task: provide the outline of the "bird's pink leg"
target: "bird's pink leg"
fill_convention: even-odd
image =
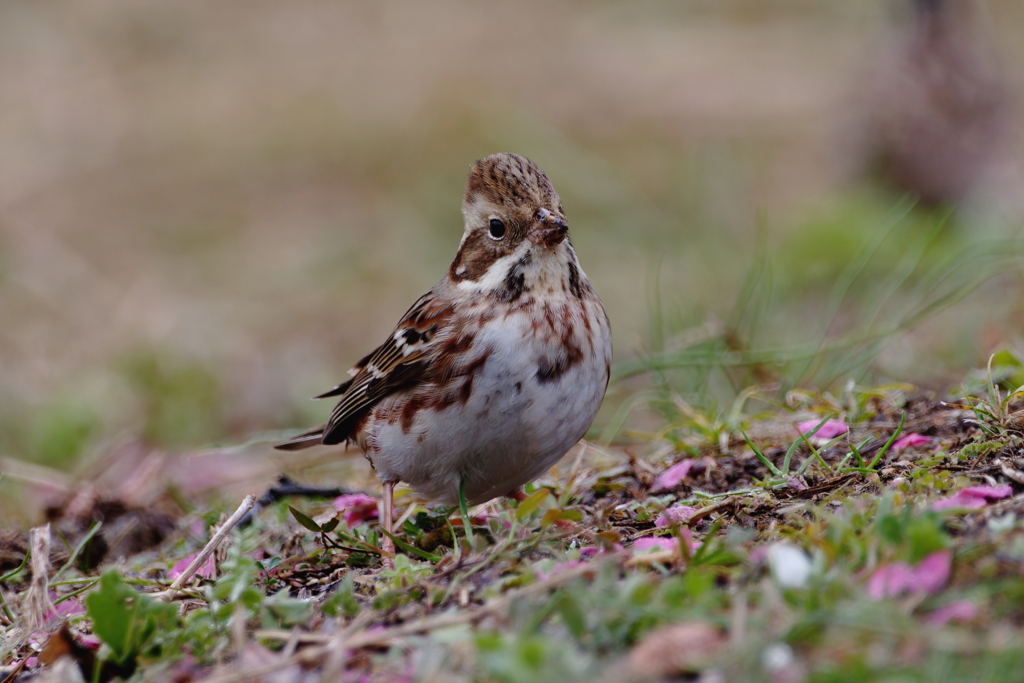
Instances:
[[[393,496],[394,482],[383,482],[383,519],[381,528],[389,533],[393,533],[392,525],[393,523]],[[394,569],[394,563],[395,547],[391,538],[385,535],[382,540],[381,547],[385,554],[381,561],[385,569]]]

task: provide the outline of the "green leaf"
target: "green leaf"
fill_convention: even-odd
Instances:
[[[913,563],[917,563],[925,557],[937,551],[943,550],[949,546],[949,537],[945,531],[940,517],[930,513],[913,518],[904,530],[909,544],[909,560]]]
[[[542,517],[540,522],[542,527],[547,527],[562,519],[562,510],[555,508],[553,508],[546,511]]]
[[[306,529],[316,533],[321,533],[324,529],[312,519],[292,506],[288,506],[289,510],[298,523]]]
[[[256,561],[255,564],[257,568],[265,572],[269,572],[276,568],[283,561],[281,557],[275,556],[262,561]]]
[[[583,516],[581,511],[573,509],[567,510],[562,509],[561,514],[561,519],[566,521],[581,522],[583,521]]]
[[[542,488],[530,495],[520,503],[516,511],[516,519],[521,520],[538,510],[546,498],[550,495],[550,490]]]
[[[340,519],[336,517],[323,524],[321,528],[323,532],[328,533],[334,530],[338,526]]]
[[[893,515],[886,515],[877,520],[877,528],[880,536],[889,543],[893,545],[897,545],[901,543],[903,539],[903,530],[899,519]]]
[[[227,557],[221,566],[223,573],[213,586],[213,595],[218,599],[230,604],[240,603],[255,610],[263,598],[263,592],[256,587],[256,579],[257,564],[254,559],[244,552],[241,544],[236,540],[229,550]]]
[[[561,618],[566,627],[577,640],[582,642],[588,632],[585,613],[579,604],[571,594],[567,592],[563,592],[558,601],[558,611]]]
[[[130,664],[151,645],[156,634],[165,634],[177,625],[177,607],[158,602],[128,586],[116,571],[108,571],[100,578],[100,587],[86,598],[86,611],[93,622],[92,630],[111,650],[112,658],[117,664]]]
[[[377,547],[368,542],[361,539],[354,535],[345,534],[344,532],[339,531],[335,533],[337,537],[347,544],[355,547],[360,548],[364,551],[380,555],[382,554],[381,550]]]
[[[430,553],[414,546],[408,543],[394,535],[382,529],[381,532],[391,539],[399,549],[427,560],[433,563],[440,561],[441,557]]]
[[[308,622],[313,613],[313,607],[308,600],[293,598],[288,595],[287,587],[271,595],[262,601],[264,627],[288,628]]]
[[[336,589],[321,605],[321,611],[330,616],[340,616],[353,617],[361,611],[361,606],[356,596],[354,579],[355,573],[349,572]]]

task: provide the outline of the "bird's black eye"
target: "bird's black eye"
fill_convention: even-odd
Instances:
[[[506,227],[500,219],[495,218],[491,218],[489,224],[489,233],[492,239],[499,240],[505,236],[506,232]]]

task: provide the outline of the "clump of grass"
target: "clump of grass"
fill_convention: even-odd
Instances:
[[[781,298],[776,291],[773,261],[783,261],[790,281],[807,264],[784,252],[770,259],[763,241],[726,323],[679,333],[680,347],[671,349],[673,335],[665,328],[659,295],[653,295],[651,351],[614,365],[611,384],[632,387],[633,394],[619,405],[602,434],[605,443],[618,434],[650,436],[649,432],[629,430],[629,414],[645,406],[669,426],[663,433],[676,433],[678,445],[716,443],[739,436],[742,408],[751,401],[773,409],[786,406],[785,398],[809,385],[824,392],[840,383],[870,385],[876,377],[871,364],[890,342],[951,309],[990,279],[1016,269],[1022,250],[1015,240],[981,239],[963,245],[947,223],[948,214],[923,218],[909,201],[896,207],[887,219],[865,235],[853,254],[826,254],[841,264],[827,295],[818,303],[802,301],[797,297]],[[817,308],[812,324],[800,323],[798,335],[785,327],[796,317],[791,309],[810,305]],[[651,386],[647,391],[636,391],[641,377]],[[844,225],[844,229],[856,231],[864,226]]]

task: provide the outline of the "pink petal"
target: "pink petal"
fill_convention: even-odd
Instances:
[[[634,551],[644,551],[653,549],[668,550],[675,550],[678,546],[678,539],[671,537],[652,537],[648,536],[635,539],[632,547]]]
[[[927,444],[931,442],[932,438],[916,433],[910,433],[901,437],[893,444],[892,449],[895,451],[901,450],[905,448]]]
[[[536,572],[537,576],[537,579],[543,581],[553,576],[575,568],[586,565],[586,562],[574,560],[555,564],[548,573]]]
[[[376,498],[363,494],[348,494],[339,496],[332,502],[336,510],[341,511],[354,507],[366,505],[371,505],[376,506],[378,502]]]
[[[928,623],[935,626],[940,626],[950,621],[967,621],[976,617],[978,613],[978,609],[976,605],[966,600],[959,600],[948,604],[933,611],[927,618]]]
[[[878,568],[868,580],[867,589],[868,596],[874,600],[878,600],[889,597],[894,597],[904,592],[913,585],[915,578],[915,573],[909,566],[903,563],[893,563]]]
[[[175,563],[168,573],[168,577],[172,580],[177,579],[191,563],[199,553],[194,553]],[[212,555],[196,570],[196,575],[208,579],[212,577],[215,571],[214,556]]]
[[[961,491],[954,495],[944,499],[935,502],[931,505],[931,509],[937,511],[948,509],[976,509],[986,506],[986,499],[966,494]]]
[[[44,616],[47,621],[73,615],[82,614],[86,611],[75,599],[70,599],[54,605],[53,609],[47,609]],[[58,597],[55,591],[49,591],[49,596],[51,601],[55,601]]]
[[[768,545],[760,545],[752,549],[747,558],[752,562],[759,563],[767,559],[770,548]]]
[[[86,648],[94,650],[98,650],[101,644],[100,638],[92,634],[75,634],[74,639],[80,645]]]
[[[35,667],[38,663],[38,657],[34,656],[30,656],[25,660],[25,664],[26,668],[31,668]]]
[[[830,439],[845,433],[849,432],[849,427],[844,421],[836,419],[831,419],[826,421],[814,435],[815,437],[825,439]],[[805,434],[809,434],[822,420],[809,420],[796,423],[796,427],[798,431]]]
[[[670,550],[674,550],[678,548],[678,539],[675,537],[662,537],[647,536],[635,539],[632,547],[634,551],[644,551],[652,549]],[[698,541],[693,541],[690,529],[686,527],[681,527],[679,531],[680,536],[685,540],[691,552],[701,547],[702,543]]]
[[[679,483],[688,473],[695,463],[693,459],[687,459],[675,464],[666,470],[656,478],[651,490],[654,491],[666,490],[675,488]]]
[[[1012,486],[1008,485],[993,486],[977,485],[967,487],[960,492],[973,496],[991,500],[1001,499],[1012,495]]]
[[[608,552],[610,552],[602,548],[592,546],[580,549],[580,557],[591,557]],[[619,544],[615,543],[612,548],[613,552],[623,551],[623,547]]]
[[[690,529],[686,527],[679,528],[679,534],[684,540],[692,552],[701,547],[703,543],[700,541],[694,541],[692,537],[692,533]]]
[[[655,520],[655,527],[667,527],[674,523],[680,523],[684,522],[692,515],[697,512],[696,508],[689,506],[677,505],[664,510]]]
[[[376,508],[372,509],[364,509],[354,508],[345,512],[343,519],[347,527],[351,528],[358,525],[366,520],[379,517],[379,512]]]
[[[952,554],[950,550],[944,550],[930,554],[922,560],[914,571],[914,582],[912,587],[915,591],[934,592],[940,589],[947,581],[950,575]]]
[[[336,510],[344,512],[343,518],[347,527],[351,528],[368,519],[379,517],[378,504],[378,499],[364,494],[346,494],[336,498],[333,503]]]
[[[937,501],[931,505],[933,510],[941,510],[955,508],[977,509],[983,507],[991,500],[1004,498],[1012,494],[1012,489],[1009,485],[991,486],[978,485],[964,488],[948,498]]]

